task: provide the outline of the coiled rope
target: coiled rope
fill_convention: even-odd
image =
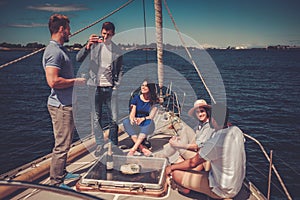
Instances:
[[[128,5],[134,1],[135,0],[129,0],[124,4],[122,5],[118,8],[104,16],[99,19],[98,20],[83,28],[70,35],[70,38],[87,29],[95,25],[112,15]],[[38,53],[44,50],[47,47],[43,47],[43,48],[37,50],[31,53],[16,59],[7,63],[0,65],[0,70],[5,67],[7,66],[15,63],[25,59]]]

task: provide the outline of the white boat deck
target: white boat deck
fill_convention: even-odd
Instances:
[[[175,200],[180,199],[184,200],[193,199],[206,200],[211,198],[196,192],[192,192],[188,195],[183,195],[168,185],[166,191],[162,196],[137,195],[134,190],[129,194],[121,194],[117,189],[115,193],[102,192],[102,191],[85,192],[79,191],[97,198],[109,200],[137,200],[141,199],[145,200],[149,199],[170,199]],[[91,137],[78,145],[72,148],[69,155],[67,170],[70,172],[85,175],[98,158],[94,157],[94,138]],[[80,197],[68,196],[65,192],[60,194],[56,191],[53,192],[40,189],[27,189],[19,193],[6,198],[9,199],[41,199],[45,200],[52,199],[84,199],[84,197]],[[155,121],[158,128],[154,136],[150,140],[153,147],[154,153],[158,153],[163,147],[156,147],[155,144],[161,144],[158,140],[167,142],[169,137],[174,134],[174,130],[170,128],[171,120],[166,117],[164,113],[158,113]],[[29,173],[29,178],[32,174],[31,171],[40,168],[45,168],[40,172],[45,174],[40,178],[38,180],[38,183],[46,185],[50,183],[48,175],[51,156],[43,161],[33,166],[18,173],[14,180],[16,180],[24,174]],[[265,199],[250,183],[250,190],[245,185],[235,199],[248,199],[252,200],[257,199]],[[65,183],[76,191],[76,184],[79,180],[75,180],[66,182]],[[128,135],[123,132],[119,138],[120,144],[127,139],[128,141]],[[11,188],[7,186],[0,186],[0,192],[4,192],[11,189]],[[169,158],[171,162],[175,160],[177,155],[176,154]],[[79,156],[76,152],[81,152]],[[84,151],[83,150],[89,149],[89,151]],[[30,178],[27,181],[31,182]],[[250,191],[253,193],[250,196]],[[37,181],[31,181],[36,183]]]

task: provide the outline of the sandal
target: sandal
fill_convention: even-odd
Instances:
[[[139,150],[147,157],[152,156],[152,152],[147,148],[143,145],[141,143],[139,146]]]
[[[136,151],[135,149],[130,149],[130,150],[127,155],[128,156],[134,156],[134,155]]]
[[[141,144],[150,150],[151,150],[152,146],[151,142],[145,138],[142,142]]]

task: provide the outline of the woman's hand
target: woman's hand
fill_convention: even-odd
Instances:
[[[136,123],[136,119],[134,118],[130,118],[130,124],[133,125]]]
[[[136,124],[139,125],[144,121],[147,119],[144,117],[140,117],[142,118],[136,118],[135,121]]]

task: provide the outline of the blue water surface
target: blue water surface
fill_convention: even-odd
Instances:
[[[273,160],[276,167],[294,199],[299,198],[300,178],[299,160],[300,146],[300,124],[300,100],[299,96],[300,90],[300,51],[293,50],[275,50],[269,51],[261,49],[253,49],[251,50],[208,50],[222,76],[226,90],[227,104],[230,110],[230,121],[241,128],[244,132],[258,139],[264,146],[268,154],[273,149]],[[46,83],[45,76],[41,63],[42,54],[40,53],[34,56],[0,70],[0,146],[1,150],[0,159],[0,173],[6,172],[46,154],[50,153],[53,145],[52,127],[46,104],[50,90]],[[247,149],[247,169],[248,177],[266,194],[267,188],[268,164],[256,144],[250,141],[246,143]],[[192,68],[180,58],[166,52],[164,58],[166,63],[178,69],[191,83],[198,97],[208,99],[208,96]],[[128,71],[132,67],[138,65],[146,57],[144,51],[136,51],[124,56],[124,72]],[[0,51],[0,64],[5,63],[28,53],[23,51]],[[286,199],[275,188],[279,186],[272,185],[272,194],[275,199]],[[78,70],[80,64],[75,62],[75,56],[77,52],[69,52],[75,64],[75,69]],[[148,52],[147,59],[154,61],[156,52]],[[278,181],[273,174],[273,183],[278,185]],[[77,134],[73,141],[78,139]]]

